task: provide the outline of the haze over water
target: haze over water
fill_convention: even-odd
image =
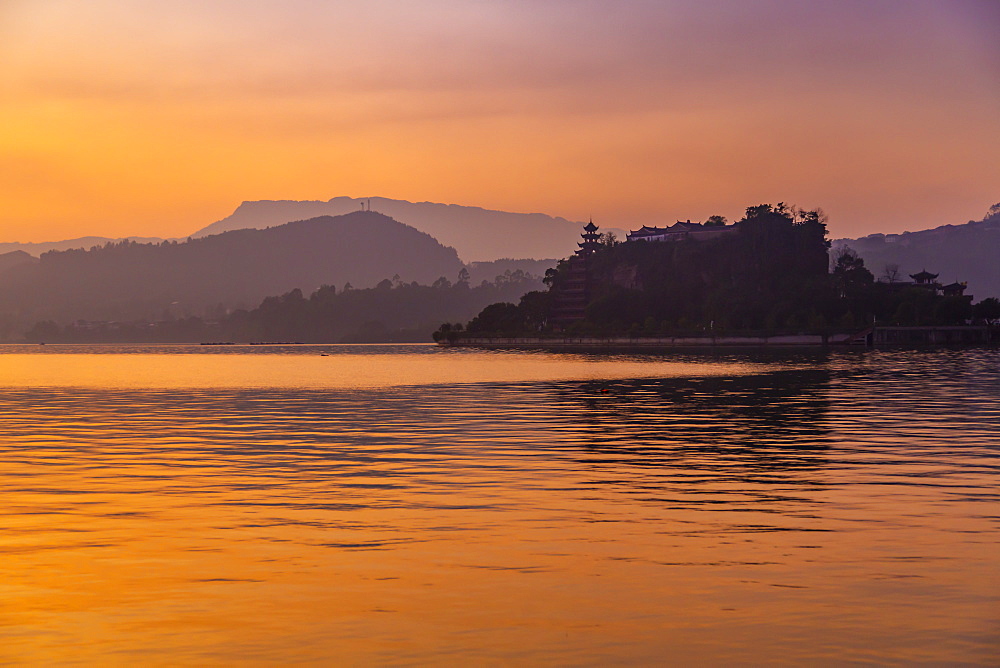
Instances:
[[[642,355],[475,352],[426,346],[168,347],[7,346],[0,349],[0,661],[44,663],[462,663],[483,661],[546,664],[664,663],[902,663],[995,664],[1000,656],[1000,583],[997,576],[1000,445],[1000,350],[676,352]]]

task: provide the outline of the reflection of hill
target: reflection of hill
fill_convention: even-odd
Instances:
[[[826,450],[829,430],[825,425],[829,406],[826,390],[831,374],[825,369],[783,371],[759,375],[586,383],[558,389],[563,400],[574,400],[587,407],[582,417],[590,451],[600,454],[600,462],[611,460],[638,466],[684,465],[685,461],[700,469],[735,466],[760,473],[825,465],[819,453]]]
[[[264,297],[300,288],[308,293],[324,284],[368,287],[397,274],[405,282],[431,283],[442,275],[454,281],[462,266],[454,250],[443,246],[426,234],[378,213],[356,212],[345,216],[316,218],[262,230],[241,230],[180,243],[145,244],[121,243],[93,249],[45,253],[37,264],[17,267],[7,272],[0,286],[0,312],[16,312],[26,325],[47,318],[64,322],[77,319],[102,320],[161,319],[165,310],[173,316],[203,315],[207,307],[254,305]]]

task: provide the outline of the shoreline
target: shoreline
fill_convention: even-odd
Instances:
[[[703,337],[562,337],[555,338],[543,337],[473,337],[438,342],[445,347],[631,347],[650,348],[663,347],[766,346],[810,346],[849,345],[857,339],[857,334],[832,334],[826,335],[725,336]],[[866,345],[864,335],[856,345]]]
[[[606,337],[464,337],[439,341],[439,345],[446,347],[516,347],[534,348],[557,347],[586,348],[613,347],[646,348],[693,347],[854,346],[969,345],[987,345],[998,342],[998,332],[993,326],[876,326],[854,333],[806,334],[783,334],[752,336],[701,336],[645,337],[616,336]]]

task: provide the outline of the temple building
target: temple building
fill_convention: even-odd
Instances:
[[[689,221],[678,221],[673,225],[666,227],[654,227],[644,226],[638,230],[629,232],[626,237],[626,241],[631,242],[639,241],[662,242],[673,242],[685,239],[692,239],[699,240],[717,238],[736,231],[736,225],[705,225],[701,223],[695,223]]]
[[[600,244],[599,239],[600,236],[597,231],[600,228],[594,224],[592,220],[584,227],[584,232],[582,235],[583,241],[578,243],[579,249],[575,255],[588,255],[593,253]]]
[[[967,287],[967,282],[955,282],[948,285],[944,285],[940,287],[941,293],[945,296],[964,296],[964,292]]]
[[[971,299],[972,295],[965,295],[964,293],[967,288],[967,282],[954,282],[947,285],[943,285],[936,280],[939,275],[923,270],[917,273],[909,275],[912,281],[908,282],[901,282],[895,281],[884,283],[894,290],[900,290],[908,288],[921,288],[946,297],[967,297]]]
[[[566,277],[559,285],[555,293],[555,304],[551,321],[554,326],[563,327],[584,319],[586,306],[591,292],[590,259],[600,245],[599,227],[591,221],[583,228],[582,241],[578,243],[579,248],[568,260]]]

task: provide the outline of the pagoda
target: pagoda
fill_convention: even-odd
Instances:
[[[937,287],[934,281],[938,276],[938,274],[933,274],[924,270],[918,273],[910,275],[917,285]]]
[[[578,243],[579,249],[575,252],[579,256],[586,256],[595,252],[600,245],[598,230],[600,228],[591,221],[583,228],[585,232],[581,235],[584,241]]]
[[[589,301],[591,291],[590,260],[601,245],[599,227],[591,221],[583,228],[582,241],[578,243],[579,248],[568,260],[568,265],[565,270],[566,276],[555,291],[555,302],[553,310],[552,322],[556,327],[563,328],[573,323],[584,319],[586,306]]]

